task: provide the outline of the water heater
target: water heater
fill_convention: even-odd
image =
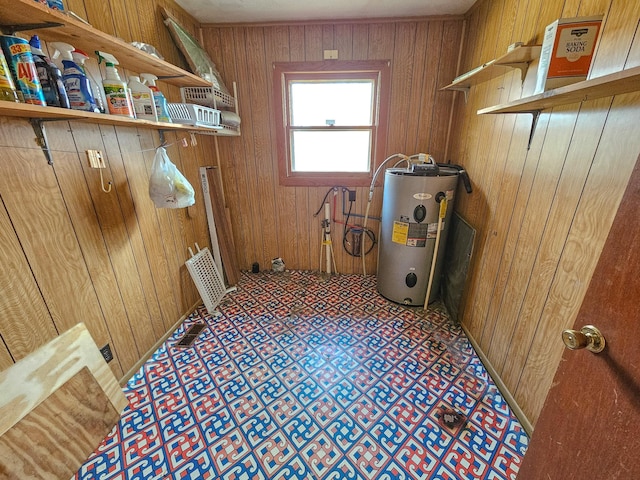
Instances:
[[[435,300],[438,295],[449,227],[453,213],[453,206],[459,174],[464,173],[465,185],[470,192],[467,175],[459,166],[440,164],[422,165],[415,165],[408,169],[392,168],[386,170],[384,183],[381,228],[378,255],[377,287],[380,294],[392,301],[408,305],[424,305],[433,257],[437,254],[429,301]],[[447,200],[447,209],[441,225],[438,252],[434,252],[438,228],[440,208],[439,200],[444,196]]]

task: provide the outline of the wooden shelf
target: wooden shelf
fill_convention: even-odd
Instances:
[[[570,85],[547,91],[543,93],[511,102],[507,104],[493,106],[478,110],[478,114],[521,113],[534,113],[557,106],[586,101],[640,90],[640,66],[618,72],[576,83]]]
[[[122,126],[160,130],[175,130],[223,136],[235,136],[240,134],[232,129],[215,129],[176,123],[157,122],[139,119],[132,119],[127,117],[52,107],[45,107],[4,101],[0,101],[0,116],[36,119],[42,121],[65,121],[80,120],[85,122],[118,126]]]
[[[472,86],[486,81],[497,75],[503,74],[512,69],[517,68],[521,70],[521,76],[523,80],[525,76],[530,62],[540,55],[541,45],[518,46],[511,51],[474,69],[459,76],[450,84],[440,89],[443,90],[448,90],[468,92]]]
[[[164,82],[180,86],[210,86],[207,81],[196,75],[140,50],[125,42],[61,12],[51,9],[44,5],[32,0],[0,0],[0,25],[17,25],[45,23],[62,23],[62,26],[47,28],[34,28],[32,33],[37,33],[43,41],[60,41],[68,43],[90,55],[97,50],[103,51],[113,54],[118,60],[122,68],[138,73],[151,73],[157,76]]]
[[[0,27],[5,32],[30,30],[39,35],[42,40],[66,42],[89,54],[97,50],[103,51],[113,54],[118,60],[121,67],[136,73],[152,73],[165,82],[183,87],[210,87],[209,83],[202,78],[144,52],[121,40],[104,33],[81,21],[32,0],[0,0]],[[44,129],[44,121],[67,121],[78,120],[91,123],[152,129],[158,130],[163,138],[163,132],[171,130],[202,134],[224,136],[240,136],[240,129],[225,127],[215,129],[176,123],[167,123],[133,119],[126,117],[52,107],[45,107],[12,102],[0,101],[0,116],[28,118],[48,163],[53,164]]]

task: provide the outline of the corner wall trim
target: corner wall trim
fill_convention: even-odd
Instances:
[[[533,426],[523,411],[517,403],[514,397],[506,386],[493,366],[467,328],[462,323],[461,325],[466,335],[484,366],[496,385],[498,389],[503,396],[522,425],[526,433],[531,437],[533,430]]]
[[[198,298],[198,301],[174,324],[151,348],[140,358],[141,359],[118,380],[121,387],[124,387],[133,376],[163,343],[172,335],[173,335],[178,328],[196,309],[196,308],[202,304],[202,300]]]

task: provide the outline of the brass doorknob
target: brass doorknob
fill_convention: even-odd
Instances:
[[[603,335],[597,328],[591,325],[588,325],[583,327],[580,331],[568,329],[562,332],[562,339],[566,347],[572,350],[576,350],[585,348],[593,353],[599,353],[603,351],[606,343]]]

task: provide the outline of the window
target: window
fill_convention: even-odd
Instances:
[[[277,111],[277,128],[280,183],[284,185],[368,185],[377,162],[384,153],[388,105],[389,61],[326,61],[324,62],[284,63],[274,63],[275,107]]]

